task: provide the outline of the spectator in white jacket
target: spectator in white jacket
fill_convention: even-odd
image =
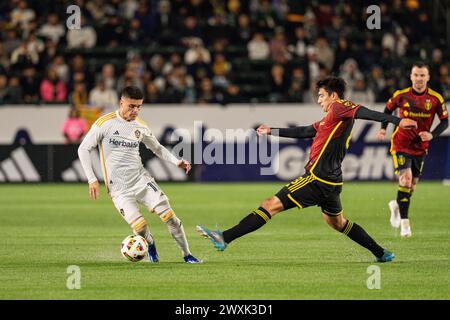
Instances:
[[[86,25],[85,17],[81,16],[80,23],[81,21],[80,29],[72,29],[68,31],[67,36],[67,40],[68,48],[91,48],[95,46],[97,39],[97,35],[95,30],[93,27]]]
[[[97,82],[95,87],[90,91],[89,96],[89,104],[94,107],[103,107],[103,114],[108,113],[111,109],[111,111],[116,109],[119,103],[116,91],[105,86],[104,80],[101,77]]]
[[[27,37],[30,30],[31,24],[31,22],[35,19],[36,15],[34,10],[30,8],[28,8],[28,6],[27,2],[23,0],[19,2],[18,7],[14,9],[11,13],[11,22],[14,27],[16,27],[20,28],[24,31],[24,35],[23,36]]]
[[[39,35],[52,40],[55,44],[58,44],[59,40],[65,35],[65,28],[59,21],[58,15],[54,13],[52,13],[48,15],[47,19],[47,23],[46,23],[40,28],[38,33]]]
[[[201,61],[207,64],[211,63],[211,56],[209,52],[203,45],[203,44],[202,40],[198,39],[192,39],[190,43],[190,47],[185,53],[184,60],[187,65],[190,65],[196,63],[197,61]]]
[[[247,46],[249,57],[252,60],[264,60],[269,58],[270,52],[269,44],[267,42],[264,38],[264,35],[260,32],[256,32],[253,36],[253,37],[249,42]]]
[[[37,65],[39,62],[39,58],[45,47],[43,42],[37,38],[33,31],[29,36],[26,41],[25,41],[11,53],[11,65],[20,64],[30,64]]]

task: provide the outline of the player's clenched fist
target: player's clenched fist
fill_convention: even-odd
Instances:
[[[381,141],[384,140],[386,134],[386,130],[384,129],[380,129],[377,135],[377,139]]]
[[[270,127],[264,124],[260,125],[256,130],[257,134],[260,136],[265,135],[269,135],[271,134],[271,130]]]
[[[421,140],[422,141],[427,142],[425,141],[430,141],[433,139],[433,135],[430,132],[424,131],[420,132],[418,133],[420,134],[418,134]]]
[[[187,175],[191,169],[191,165],[187,160],[183,159],[181,159],[178,165],[178,167],[184,169],[186,173]]]
[[[399,127],[403,129],[416,129],[417,127],[417,122],[414,120],[406,118],[403,118],[400,122]]]

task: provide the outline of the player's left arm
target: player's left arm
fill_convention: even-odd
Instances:
[[[448,118],[443,118],[445,119],[441,119],[440,122],[435,128],[432,132],[425,131],[419,132],[418,136],[419,135],[422,141],[429,141],[436,138],[446,130],[449,124]]]
[[[440,123],[436,126],[432,132],[425,131],[419,132],[419,136],[422,141],[429,141],[438,137],[446,130],[449,124],[448,117],[448,112],[446,108],[445,103],[441,96],[440,97],[440,105],[437,110],[437,113],[439,117],[440,121]]]
[[[150,130],[148,129],[146,133],[144,133],[142,142],[144,143],[147,148],[151,150],[154,154],[158,156],[159,158],[174,164],[174,165],[185,170],[186,174],[191,170],[191,164],[187,160],[183,159],[179,159],[172,154],[172,153],[159,143],[159,142]]]
[[[355,113],[355,119],[362,119],[375,121],[380,122],[386,122],[391,123],[404,129],[410,129],[417,128],[417,124],[415,120],[404,118],[402,119],[398,117],[388,114],[372,110],[367,108],[363,106],[359,106]]]

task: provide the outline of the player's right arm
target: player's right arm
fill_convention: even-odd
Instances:
[[[389,99],[383,112],[388,115],[392,115],[396,108],[397,108],[397,104],[396,102],[399,91],[396,91],[393,96]],[[390,123],[385,121],[381,123],[381,128],[378,133],[377,136],[378,140],[382,141],[385,138],[387,126]]]
[[[290,128],[272,128],[262,123],[256,130],[259,136],[266,134],[267,135],[272,135],[281,137],[298,138],[313,138],[317,132],[313,125],[307,126],[302,126]]]
[[[434,130],[430,132],[428,131],[423,131],[419,132],[419,136],[421,141],[429,141],[438,137],[446,130],[449,124],[448,116],[448,112],[445,104],[445,100],[443,98],[440,94],[437,94],[437,98],[439,99],[440,104],[437,109],[437,114],[439,118],[440,122],[434,129]]]
[[[99,193],[99,185],[98,180],[94,173],[91,159],[90,152],[97,147],[98,143],[101,141],[102,135],[101,129],[94,123],[91,128],[83,140],[78,149],[78,155],[89,184],[89,194],[92,200],[97,200]]]

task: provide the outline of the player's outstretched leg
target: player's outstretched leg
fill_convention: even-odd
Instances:
[[[134,234],[139,235],[146,239],[148,243],[148,255],[150,262],[155,263],[159,262],[159,256],[156,249],[155,242],[151,233],[149,229],[146,220],[141,216],[131,224]]]
[[[261,206],[250,214],[243,218],[238,224],[231,228],[222,232],[221,230],[212,230],[202,225],[197,225],[197,231],[203,236],[210,239],[214,246],[220,251],[224,251],[228,244],[235,239],[251,232],[255,231],[267,223],[271,218],[271,214]]]
[[[167,208],[163,211],[159,215],[162,221],[167,225],[169,232],[181,250],[183,255],[183,259],[185,263],[201,263],[202,261],[193,256],[189,249],[189,246],[181,220],[177,217],[172,209],[168,205]]]
[[[274,196],[265,200],[260,207],[242,219],[238,224],[231,228],[224,231],[218,230],[212,230],[202,225],[197,225],[197,231],[206,238],[210,239],[214,246],[220,251],[224,251],[230,242],[249,233],[256,231],[267,223],[272,217],[274,215],[284,210],[283,205],[278,197]]]
[[[210,239],[214,246],[220,251],[224,251],[228,244],[224,241],[223,234],[221,230],[211,230],[208,228],[202,225],[197,225],[196,230],[204,237]]]
[[[395,256],[393,253],[383,248],[376,243],[374,239],[370,237],[362,227],[355,223],[343,217],[342,210],[341,212],[334,214],[324,212],[323,216],[325,220],[331,227],[340,232],[346,235],[351,239],[360,245],[364,247],[373,253],[376,258],[376,262],[389,262],[393,260]]]

